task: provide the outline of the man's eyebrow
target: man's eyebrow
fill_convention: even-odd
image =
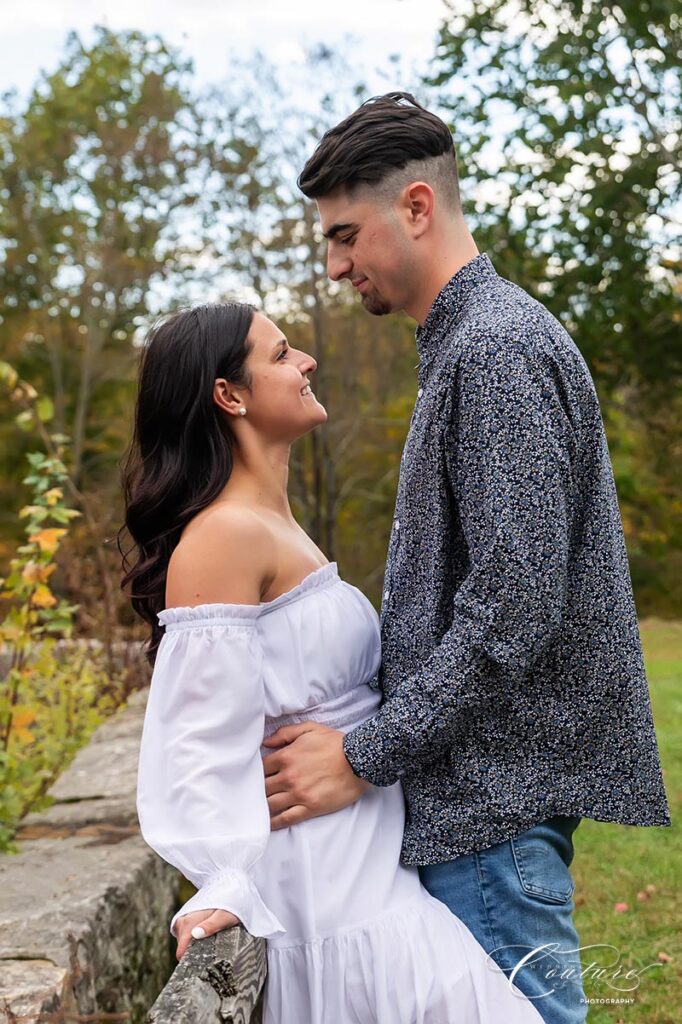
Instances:
[[[328,240],[332,239],[341,231],[356,227],[356,225],[352,223],[336,223],[331,226],[327,232],[323,232],[323,237]]]

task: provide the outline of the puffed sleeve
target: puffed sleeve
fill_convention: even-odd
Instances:
[[[243,606],[240,619],[228,613],[237,606],[211,605],[163,610],[157,618],[166,629],[157,653],[144,721],[138,767],[137,808],[143,840],[165,860],[177,868],[198,890],[171,919],[170,932],[177,937],[175,927],[178,917],[197,910],[223,909],[236,915],[251,935],[265,937],[286,931],[274,914],[265,906],[251,876],[253,867],[263,853],[271,831],[260,748],[264,733],[264,700],[261,652],[256,625],[257,607]]]

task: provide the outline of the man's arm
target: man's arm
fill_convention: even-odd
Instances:
[[[285,827],[314,816],[332,812],[360,797],[363,784],[389,785],[455,748],[458,731],[472,716],[478,717],[527,672],[560,627],[566,597],[567,571],[573,504],[576,440],[552,370],[539,364],[513,344],[462,356],[454,383],[453,418],[447,430],[447,467],[469,556],[469,570],[455,593],[451,626],[420,670],[403,681],[375,716],[345,736],[313,722],[284,727],[264,742],[275,750],[264,759],[272,829]]]
[[[472,355],[465,352],[457,369],[452,421],[447,432],[447,466],[470,559],[470,569],[455,593],[452,623],[436,649],[415,674],[405,679],[373,718],[353,730],[344,739],[344,752],[356,775],[376,785],[388,785],[455,748],[459,729],[473,716],[485,715],[485,708],[526,673],[560,627],[566,598],[576,442],[571,424],[563,405],[554,372],[513,343]]]

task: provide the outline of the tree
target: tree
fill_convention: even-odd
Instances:
[[[352,74],[342,55],[317,47],[299,70],[298,93],[316,97],[309,110],[294,101],[262,53],[232,69],[229,82],[214,90],[201,102],[207,167],[203,200],[206,237],[205,261],[216,268],[218,282],[229,264],[232,295],[237,288],[286,329],[293,343],[311,352],[319,365],[313,379],[314,392],[329,411],[329,423],[298,442],[292,453],[290,489],[294,507],[304,527],[331,559],[340,558],[349,577],[379,596],[402,441],[406,432],[415,390],[413,328],[404,320],[370,318],[344,286],[329,281],[326,272],[326,245],[319,228],[315,207],[296,188],[296,178],[325,130],[351,111],[368,94],[362,82],[339,90],[338,81],[352,82]]]
[[[592,0],[471,0],[448,5],[429,81],[452,120],[466,209],[479,245],[491,254],[499,272],[535,294],[566,326],[589,363],[602,401],[639,607],[672,615],[682,610],[678,568],[682,557],[680,453],[682,449],[682,424],[676,415],[682,378],[682,258],[679,247],[682,188],[682,21],[673,0],[646,0],[641,4],[605,3]]]
[[[194,164],[192,108],[185,81],[190,67],[156,37],[148,38],[137,32],[114,33],[98,27],[93,45],[87,48],[75,33],[68,38],[64,60],[53,74],[43,75],[22,111],[13,97],[5,97],[0,124],[0,290],[2,294],[0,341],[21,372],[54,398],[56,429],[72,436],[74,481],[79,482],[90,446],[113,460],[119,455],[106,444],[111,415],[95,423],[92,404],[105,396],[116,405],[116,392],[127,378],[136,353],[130,342],[138,323],[149,314],[153,277],[182,272],[178,214],[195,198],[197,187],[189,173]]]
[[[191,273],[191,255],[180,241],[182,215],[201,189],[196,177],[196,126],[186,79],[191,68],[159,39],[136,32],[114,33],[99,27],[93,44],[87,48],[74,32],[68,37],[64,59],[53,74],[43,74],[23,108],[12,95],[4,96],[0,121],[0,343],[23,377],[32,382],[53,408],[55,432],[69,436],[68,476],[82,498],[83,520],[73,531],[62,569],[70,591],[87,595],[78,612],[81,627],[107,637],[116,624],[117,559],[112,545],[108,556],[104,540],[113,536],[118,490],[117,466],[130,429],[133,369],[139,355],[132,342],[138,325],[149,318],[155,280],[181,279]],[[8,477],[18,477],[29,438],[17,446],[10,423],[3,428],[8,451]],[[7,495],[5,513],[14,531],[13,496]]]
[[[608,4],[586,0],[470,0],[465,4],[448,4],[450,13],[441,29],[433,78],[445,107],[451,112],[469,210],[485,247],[494,254],[502,273],[533,289],[575,336],[605,395],[623,382],[679,384],[682,362],[680,331],[681,259],[679,245],[682,139],[682,25],[673,0],[651,0],[638,4]]]

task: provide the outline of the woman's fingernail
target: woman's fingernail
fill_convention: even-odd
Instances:
[[[196,926],[191,929],[191,934],[193,938],[198,939],[203,939],[206,935],[205,930],[200,926]]]

